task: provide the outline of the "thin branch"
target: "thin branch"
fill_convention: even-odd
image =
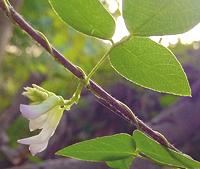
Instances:
[[[131,123],[133,123],[137,128],[153,138],[154,139],[161,144],[173,149],[175,149],[174,146],[169,143],[168,142],[165,137],[160,134],[149,127],[143,122],[134,115],[130,108],[123,103],[113,97],[109,94],[97,84],[94,81],[90,80],[88,85],[87,88],[97,97],[98,101],[105,105],[108,108]],[[67,69],[76,77],[79,79],[85,79],[85,74],[82,69],[72,63],[68,60],[51,45],[43,35],[36,30],[30,25],[14,10],[12,6],[8,5],[5,0],[0,0],[0,8],[11,20],[11,21],[23,30],[39,44],[51,54],[55,59],[55,60],[61,64]]]

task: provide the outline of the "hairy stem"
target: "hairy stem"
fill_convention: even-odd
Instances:
[[[142,131],[154,139],[161,144],[173,149],[176,150],[176,148],[167,141],[165,137],[152,129],[139,119],[138,119],[128,106],[116,99],[109,94],[97,84],[93,81],[89,80],[87,87],[97,98],[98,101],[105,106],[121,117],[125,119],[131,123],[134,123],[138,129]],[[10,4],[6,3],[6,0],[0,0],[0,7],[1,11],[5,13],[11,20],[11,21],[24,31],[39,44],[48,52],[55,58],[55,60],[61,64],[68,70],[76,77],[79,79],[84,80],[85,78],[85,74],[82,70],[82,69],[72,63],[68,60],[60,53],[50,44],[49,43],[46,38],[43,37],[44,35],[40,33],[27,23],[13,8]]]

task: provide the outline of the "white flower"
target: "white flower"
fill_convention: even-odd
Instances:
[[[63,103],[63,99],[55,95],[52,95],[45,100],[41,103],[36,105],[25,105],[21,104],[20,106],[20,110],[23,116],[29,120],[30,120],[29,125],[30,131],[33,131],[37,129],[42,129],[41,131],[38,135],[23,139],[19,140],[18,139],[18,143],[29,145],[29,149],[32,154],[33,155],[34,155],[42,151],[47,147],[49,139],[54,133],[57,127],[62,116],[64,109],[60,107]]]
[[[54,95],[53,95],[48,98],[49,99],[44,100],[41,104],[31,105],[27,105],[21,104],[20,106],[20,110],[22,114],[25,118],[30,119],[28,120],[34,119],[42,115],[43,114],[44,114],[57,105],[61,102],[60,98],[58,96]]]

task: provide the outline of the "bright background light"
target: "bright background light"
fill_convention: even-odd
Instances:
[[[159,36],[154,37],[150,37],[151,39],[157,42],[159,42],[163,45],[167,47],[168,46],[171,44],[174,45],[178,43],[179,41],[183,44],[190,44],[197,41],[200,41],[200,24],[199,24],[187,32],[182,34],[177,35]],[[129,35],[129,33],[125,25],[123,18],[121,16],[116,19],[116,29],[115,33],[113,37],[113,41],[116,42],[120,41],[122,38],[128,35]],[[109,6],[109,10],[112,14],[113,13],[118,9],[119,6],[119,10],[122,11],[122,0],[107,0],[107,2]]]

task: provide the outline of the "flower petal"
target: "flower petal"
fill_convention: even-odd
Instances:
[[[43,142],[48,141],[51,136],[52,136],[52,133],[54,133],[54,128],[50,127],[52,128],[49,128],[45,127],[40,133],[40,134],[30,137],[18,140],[18,143],[27,145],[38,144],[42,143]]]
[[[35,156],[36,154],[42,152],[45,148],[46,150],[47,144],[48,146],[48,141],[46,141],[46,142],[38,144],[33,144],[29,146],[29,149],[32,155]]]
[[[28,119],[34,119],[45,113],[54,107],[60,102],[60,98],[54,95],[52,96],[51,96],[46,100],[44,101],[40,104],[36,105],[25,105],[21,104],[20,106],[20,110],[23,116]]]
[[[47,142],[54,133],[61,118],[63,113],[63,109],[60,108],[60,106],[56,106],[56,107],[49,111],[48,113],[48,117],[41,132],[38,135],[26,138],[19,140],[18,139],[18,143],[25,144],[25,145],[42,144],[43,142]]]
[[[47,114],[44,114],[35,119],[31,119],[29,122],[29,127],[30,131],[33,131],[37,129],[42,129],[47,119]]]
[[[18,140],[17,141],[18,143],[28,145],[35,144],[35,140],[37,140],[39,135],[37,135],[35,136],[26,138]],[[38,140],[39,142],[41,141],[39,140]]]

